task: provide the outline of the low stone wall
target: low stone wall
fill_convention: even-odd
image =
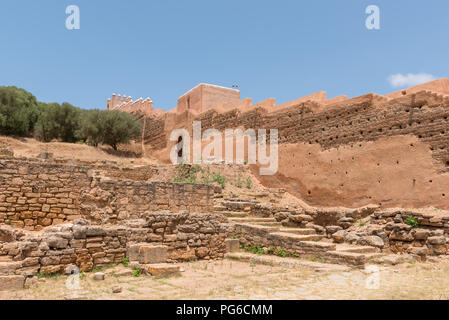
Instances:
[[[399,253],[407,252],[412,254],[423,255],[441,255],[449,253],[449,215],[443,211],[438,211],[432,212],[428,210],[423,211],[402,209],[389,209],[375,212],[372,218],[371,223],[378,226],[382,235],[387,239],[386,242],[388,247],[392,252]],[[374,231],[377,228],[373,227]]]
[[[38,273],[49,274],[64,272],[70,266],[75,265],[79,267],[81,271],[89,271],[96,267],[106,266],[112,263],[121,263],[129,245],[142,242],[158,245],[162,244],[168,247],[168,262],[181,261],[196,259],[210,259],[223,258],[225,251],[225,235],[221,227],[220,220],[223,216],[212,214],[190,214],[186,212],[175,214],[168,212],[147,213],[145,219],[131,220],[125,225],[108,225],[104,226],[94,225],[83,219],[76,220],[72,223],[49,227],[40,232],[35,232],[12,228],[8,226],[0,226],[0,275],[21,275],[25,277],[34,275]]]
[[[378,209],[364,221],[356,221],[348,222],[348,225],[338,226],[330,226],[325,228],[327,236],[338,243],[348,243],[362,245],[368,245],[381,248],[383,252],[402,253],[408,253],[423,258],[428,255],[443,255],[449,253],[449,216],[446,211],[436,210],[432,212],[426,209],[422,210],[395,209]]]
[[[137,217],[147,210],[169,210],[176,212],[183,210],[202,213],[213,212],[213,200],[214,190],[213,186],[162,182],[149,182],[108,178],[97,174],[106,168],[96,171],[97,167],[84,164],[73,165],[27,159],[8,158],[0,160],[0,225],[4,224],[28,230],[40,230],[44,227],[78,219],[85,218],[95,223],[115,223],[120,220]],[[141,171],[138,176],[143,176]]]

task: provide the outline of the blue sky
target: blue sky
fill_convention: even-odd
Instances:
[[[177,98],[200,82],[229,86],[235,83],[239,85],[242,97],[252,97],[255,102],[274,97],[279,104],[321,90],[327,91],[329,97],[345,94],[351,97],[371,92],[382,94],[398,90],[387,81],[391,74],[426,73],[436,77],[449,77],[449,18],[449,0],[414,1],[396,0],[351,0],[277,1],[229,0],[225,1],[209,0],[134,0],[130,1],[98,0],[3,0],[0,5],[0,85],[14,85],[32,92],[39,100],[49,102],[68,102],[83,108],[105,108],[106,99],[114,92],[137,98],[149,96],[158,108],[167,110],[175,107]],[[365,26],[365,7],[376,4],[380,8],[381,30],[368,30]],[[66,7],[73,4],[80,8],[81,30],[66,30]]]

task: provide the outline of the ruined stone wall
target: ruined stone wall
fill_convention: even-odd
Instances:
[[[92,185],[93,187],[88,193],[84,194],[81,201],[84,215],[99,223],[114,222],[131,218],[139,218],[142,213],[148,210],[170,210],[173,212],[179,212],[185,210],[192,212],[213,212],[213,203],[214,191],[213,187],[208,185],[158,182],[148,182],[102,178],[97,178]]]
[[[6,226],[0,226],[0,275],[15,275],[31,276],[37,273],[50,274],[63,272],[70,266],[75,265],[79,267],[81,271],[89,271],[96,267],[106,266],[112,263],[121,263],[130,244],[143,242],[158,245],[162,244],[168,247],[168,262],[181,261],[196,259],[214,259],[223,257],[225,251],[224,236],[220,222],[221,216],[212,214],[190,214],[186,212],[175,214],[168,212],[149,213],[142,219],[129,221],[125,224],[119,225],[90,225],[87,220],[80,219],[71,223],[49,227],[40,232],[36,232],[17,229]]]
[[[212,211],[214,190],[212,186],[161,182],[150,182],[118,179],[105,177],[98,174],[104,171],[105,167],[97,168],[93,166],[58,164],[27,159],[18,159],[10,158],[0,160],[0,224],[5,224],[29,230],[39,230],[46,226],[80,218],[85,218],[96,223],[115,223],[120,220],[137,217],[147,210],[162,210],[167,209],[177,212],[184,210],[203,213]],[[136,176],[141,177],[141,172]],[[124,175],[129,177],[129,172]]]
[[[0,224],[8,224],[14,227],[22,227],[29,230],[33,230],[68,220],[79,218],[79,202],[81,190],[90,186],[90,180],[87,173],[87,168],[76,166],[66,166],[48,163],[10,159],[0,161]]]

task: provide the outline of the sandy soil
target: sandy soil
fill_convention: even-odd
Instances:
[[[436,263],[420,263],[408,264],[392,267],[380,267],[378,287],[367,285],[367,281],[371,274],[363,270],[353,270],[349,272],[329,272],[319,273],[307,268],[292,268],[255,265],[244,262],[224,260],[220,261],[202,261],[181,264],[185,270],[180,276],[158,279],[146,276],[135,277],[131,276],[118,277],[113,274],[122,271],[124,267],[118,266],[103,271],[108,274],[105,281],[94,281],[90,272],[80,280],[80,290],[69,290],[65,288],[66,276],[46,279],[31,288],[10,292],[0,292],[0,299],[64,299],[68,297],[80,299],[449,299],[449,280],[446,275],[449,271],[449,261],[443,261]],[[122,287],[122,293],[112,293],[112,288],[117,285]]]

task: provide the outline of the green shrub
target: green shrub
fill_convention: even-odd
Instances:
[[[123,257],[122,259],[122,263],[124,267],[128,267],[129,265],[129,258],[127,257]]]
[[[285,251],[281,249],[276,249],[278,250],[275,250],[274,254],[280,257],[286,257],[287,255]]]
[[[408,218],[407,216],[406,223],[409,225],[413,227],[414,227],[414,228],[419,226],[419,224],[418,220],[414,217],[409,216]]]
[[[226,178],[219,173],[216,173],[213,177],[213,182],[217,182],[223,189],[225,188]]]
[[[197,176],[198,172],[202,171],[201,167],[199,165],[181,164],[177,166],[177,172],[175,178],[173,178],[172,182],[187,183],[197,183]]]
[[[140,268],[134,268],[133,271],[133,277],[139,277],[141,276],[141,272]]]

